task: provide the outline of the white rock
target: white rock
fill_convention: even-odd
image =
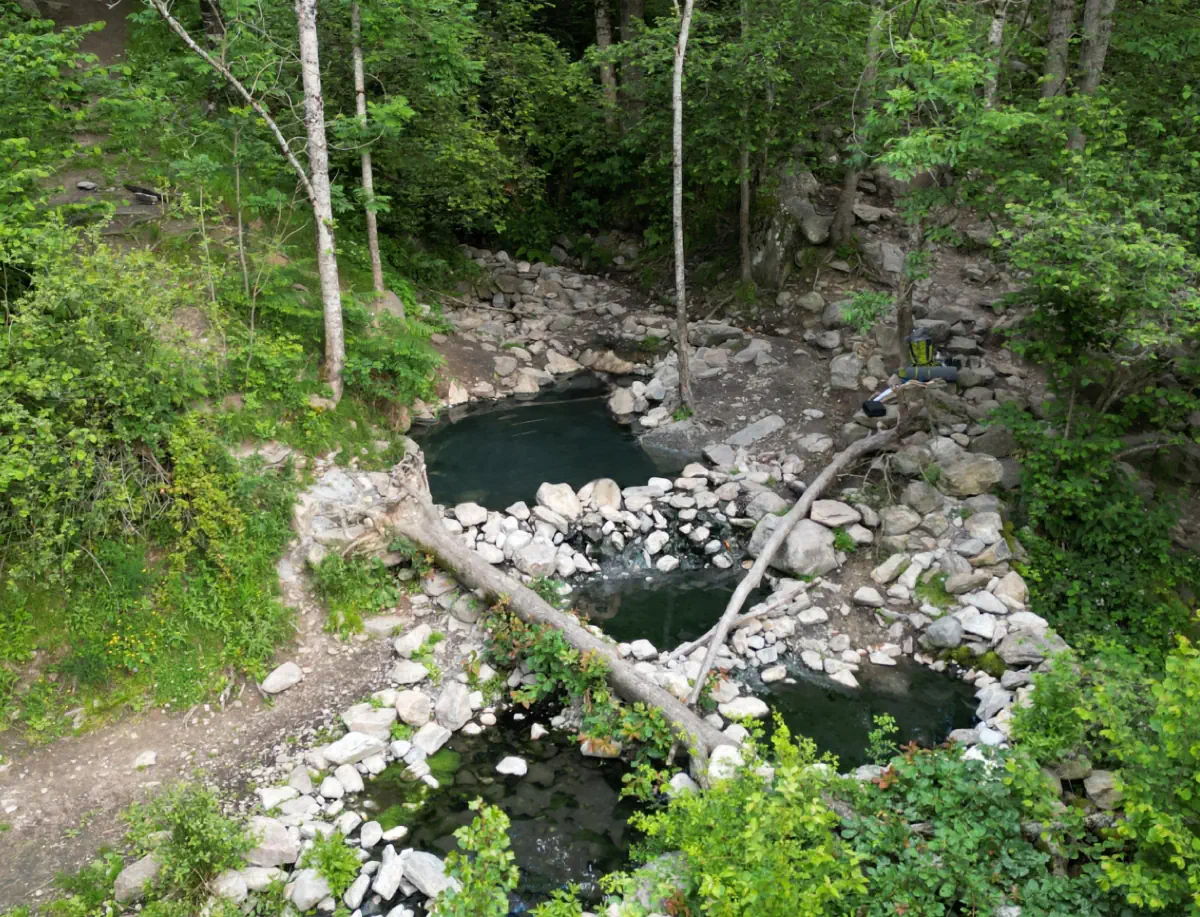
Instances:
[[[304,675],[300,667],[295,662],[286,662],[274,669],[259,686],[263,693],[270,695],[275,695],[283,692],[293,687],[303,681]]]
[[[507,756],[496,766],[496,772],[506,776],[515,776],[519,777],[523,776],[527,773],[528,767],[524,760],[515,756]]]
[[[264,809],[270,810],[277,808],[286,801],[297,798],[300,794],[295,788],[288,786],[280,787],[264,787],[256,790]]]
[[[383,751],[386,746],[382,740],[360,733],[351,732],[325,748],[324,755],[329,762],[335,765],[348,764],[354,764],[369,756]]]
[[[709,760],[707,776],[710,782],[732,778],[736,776],[738,769],[744,765],[744,761],[737,747],[732,745],[720,745],[712,751]]]
[[[730,702],[718,705],[718,709],[722,716],[731,719],[751,718],[762,719],[769,715],[770,709],[766,703],[759,698],[750,696],[742,696]]]
[[[464,502],[455,506],[454,511],[455,517],[464,527],[481,526],[487,521],[488,515],[487,509],[474,502]]]
[[[843,669],[830,675],[831,679],[850,688],[859,688],[859,683],[851,671],[847,669]]]
[[[885,602],[876,589],[866,586],[862,586],[856,591],[853,597],[853,601],[859,605],[874,608],[880,608],[884,606]]]

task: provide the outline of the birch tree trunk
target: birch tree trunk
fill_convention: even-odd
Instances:
[[[322,93],[317,28],[317,0],[296,0],[295,4],[304,95],[304,118],[306,127],[313,209],[316,226],[317,264],[324,314],[325,350],[324,377],[332,390],[335,403],[342,397],[345,352],[339,279],[334,235],[323,97]]]
[[[1044,73],[1045,77],[1042,92],[1043,98],[1053,98],[1063,93],[1066,81],[1069,50],[1069,42],[1075,25],[1075,0],[1050,0],[1051,4],[1047,40],[1047,55]]]
[[[374,208],[375,201],[371,152],[369,146],[364,146],[361,155],[361,182],[364,196],[367,238],[374,290],[378,295],[385,292],[378,238],[377,218]],[[365,81],[361,40],[361,8],[359,2],[355,0],[351,5],[351,16],[353,55],[353,66],[356,101],[356,112],[361,126],[365,129],[368,121],[365,88]]]
[[[993,15],[989,30],[989,44],[993,53],[992,69],[985,86],[985,106],[990,109],[994,106],[998,91],[999,76],[1003,63],[1003,47],[1006,23],[1010,0],[994,0]]]
[[[854,119],[854,136],[858,134],[858,118],[869,112],[875,105],[879,61],[885,15],[882,0],[872,0],[871,9],[872,17],[867,39],[866,60],[852,107]],[[848,164],[843,179],[843,183],[833,223],[830,230],[831,240],[834,245],[841,245],[850,241],[854,223],[853,209],[857,201],[857,187],[860,173],[856,165]]]
[[[617,119],[617,111],[618,91],[615,71],[612,62],[603,62],[600,66],[600,80],[605,101],[607,106],[606,121],[610,126],[615,126]],[[599,51],[606,52],[612,46],[613,40],[612,23],[607,0],[595,0],[595,12],[596,46]]]
[[[677,301],[677,343],[680,395],[683,408],[690,410],[692,405],[690,372],[688,362],[688,337],[683,202],[683,99],[682,84],[687,43],[695,0],[685,0],[681,15],[678,40],[675,50],[672,89],[673,117],[673,218],[675,270],[675,282]]]

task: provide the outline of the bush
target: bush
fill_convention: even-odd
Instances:
[[[1196,560],[1173,551],[1170,534],[1176,515],[1169,505],[1142,498],[1116,458],[1122,426],[1112,418],[1076,418],[1072,435],[1066,440],[1048,425],[1010,408],[1003,416],[1023,450],[1023,507],[1028,527],[1020,537],[1030,554],[1026,576],[1033,606],[1076,648],[1086,641],[1121,641],[1136,650],[1159,658],[1189,623],[1190,612],[1176,593],[1179,586],[1196,581]]]
[[[507,832],[510,823],[506,814],[497,807],[484,804],[478,797],[470,803],[470,809],[478,813],[471,823],[455,831],[454,835],[461,851],[451,851],[446,858],[446,874],[460,883],[460,887],[447,890],[439,900],[437,911],[440,917],[505,917],[509,912],[508,894],[517,886],[518,871],[514,864]]]
[[[804,737],[793,742],[785,726],[778,721],[773,739],[775,775],[771,784],[749,770],[702,793],[677,795],[662,812],[636,813],[630,822],[647,835],[636,851],[637,859],[645,863],[664,853],[679,852],[686,864],[684,889],[668,905],[668,913],[701,913],[715,917],[782,917],[850,913],[852,900],[866,888],[857,855],[836,836],[838,817],[820,798],[836,778],[828,762],[818,761],[814,743]],[[617,887],[628,894],[637,888],[637,874],[616,880]]]
[[[125,816],[130,828],[129,837],[140,855],[153,851],[162,866],[161,884],[175,895],[195,899],[206,896],[205,885],[222,871],[243,866],[243,855],[254,847],[254,842],[238,823],[225,816],[215,795],[207,789],[190,785],[182,785],[170,789],[150,802],[133,806]]]
[[[903,902],[907,913],[923,915],[994,914],[1005,903],[1017,904],[1028,914],[1062,917],[1111,913],[1094,887],[1098,870],[1088,857],[1080,813],[1059,812],[1060,802],[1035,764],[1019,756],[1002,760],[965,760],[956,749],[914,750],[895,760],[878,780],[858,786],[852,799],[856,813],[842,831],[862,863],[868,889],[858,903],[861,917],[896,917],[896,902]],[[1048,848],[1078,861],[1071,877],[1058,874]],[[1042,839],[1023,835],[1023,824],[1040,821],[1046,826]]]
[[[170,312],[187,301],[185,280],[148,252],[119,254],[101,245],[38,277],[31,291],[11,304],[0,346],[0,443],[0,566],[9,582],[61,581],[84,555],[84,542],[109,537],[131,537],[157,517],[166,503],[164,450],[177,413],[202,390],[197,358],[167,344]]]

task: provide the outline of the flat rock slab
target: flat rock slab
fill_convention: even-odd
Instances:
[[[724,441],[731,446],[748,446],[761,440],[784,427],[786,422],[780,415],[769,415],[750,424],[729,437]]]

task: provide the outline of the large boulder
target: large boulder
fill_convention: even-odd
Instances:
[[[833,546],[835,537],[831,530],[809,519],[803,519],[793,528],[772,560],[771,566],[793,576],[809,576],[827,574],[838,566]],[[783,517],[768,515],[761,520],[752,535],[749,551],[752,557],[757,557]]]
[[[294,872],[290,886],[290,899],[293,906],[302,913],[316,907],[318,903],[331,896],[332,892],[327,880],[314,868],[306,868]]]
[[[989,455],[980,454],[964,454],[953,460],[941,465],[941,473],[938,479],[938,486],[948,494],[958,497],[968,497],[986,493],[1003,479],[1004,470],[999,460]]]
[[[369,703],[361,703],[351,707],[340,716],[350,733],[361,733],[386,742],[390,737],[391,727],[396,720],[397,714],[393,707],[375,706]]]
[[[777,290],[783,283],[791,269],[793,256],[802,243],[821,244],[828,236],[829,225],[816,211],[810,199],[820,191],[820,184],[812,173],[791,162],[785,162],[777,173],[778,185],[775,197],[777,206],[762,229],[755,234],[752,244],[752,268],[754,280],[761,286]],[[822,242],[811,242],[815,238]]]
[[[1007,666],[1037,665],[1057,653],[1067,650],[1067,644],[1057,635],[1036,629],[1034,630],[1018,630],[1008,634],[995,650]]]
[[[923,646],[938,649],[953,649],[960,645],[963,639],[964,629],[961,621],[954,617],[947,615],[931,623],[921,636],[920,641]]]
[[[859,386],[859,378],[863,371],[864,365],[862,359],[852,352],[836,356],[830,363],[830,379],[832,388],[852,391],[856,391]]]

